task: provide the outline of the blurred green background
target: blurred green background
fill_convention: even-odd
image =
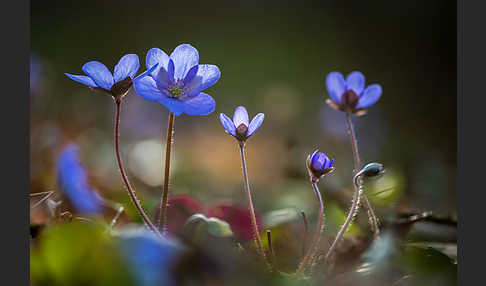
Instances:
[[[80,147],[82,162],[88,170],[92,184],[106,197],[122,202],[128,202],[114,158],[113,139],[114,103],[108,96],[94,92],[64,76],[64,72],[80,74],[82,65],[91,60],[101,61],[111,70],[124,53],[139,54],[141,65],[139,73],[145,70],[145,54],[151,47],[158,47],[169,53],[180,43],[190,43],[199,50],[200,63],[218,64],[222,74],[220,81],[206,92],[216,100],[216,112],[204,117],[181,116],[176,119],[175,145],[171,175],[171,194],[189,194],[208,206],[223,202],[245,202],[237,143],[223,131],[218,118],[221,112],[232,117],[235,106],[246,105],[251,117],[262,111],[266,116],[263,126],[247,143],[248,168],[255,204],[261,212],[290,207],[307,210],[312,216],[317,210],[304,165],[307,155],[317,148],[334,158],[336,171],[320,183],[325,202],[351,190],[352,155],[349,140],[345,131],[344,115],[326,106],[325,76],[331,71],[350,72],[358,69],[366,76],[367,84],[380,83],[384,94],[365,116],[354,118],[363,163],[374,161],[383,163],[387,169],[385,177],[371,184],[367,191],[380,214],[392,209],[419,211],[430,210],[445,214],[455,214],[456,166],[456,1],[304,1],[207,1],[196,3],[184,1],[123,1],[31,1],[31,192],[58,190],[55,173],[55,158],[66,142],[76,142]],[[163,160],[168,112],[162,105],[142,99],[131,90],[122,107],[121,124],[121,146],[128,173],[143,203],[149,207],[154,206],[160,195],[163,170]],[[387,190],[378,196],[371,193]]]

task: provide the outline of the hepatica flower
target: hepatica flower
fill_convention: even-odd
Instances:
[[[59,185],[63,192],[67,195],[69,200],[79,212],[86,213],[97,213],[101,212],[101,199],[94,189],[89,185],[86,173],[83,167],[80,163],[79,160],[77,147],[73,144],[71,144],[64,148],[58,157],[57,166],[57,173]]]
[[[362,115],[366,113],[366,108],[367,108],[377,102],[382,93],[382,87],[378,84],[374,84],[370,85],[365,88],[365,77],[361,72],[355,71],[348,75],[345,80],[341,73],[337,72],[333,72],[329,73],[326,79],[326,86],[331,99],[325,101],[334,109],[358,115]]]
[[[320,150],[315,150],[313,154],[308,156],[307,161],[307,166],[310,176],[311,174],[312,179],[316,181],[324,175],[329,173],[333,171],[334,169],[333,165],[334,161],[334,159],[330,160],[327,156],[327,155],[321,152],[318,151]]]
[[[136,93],[140,95],[144,99],[161,103],[172,113],[177,116],[183,113],[190,115],[207,115],[214,111],[215,107],[215,103],[214,99],[203,91],[216,83],[220,77],[220,70],[216,65],[206,64],[199,64],[199,55],[197,50],[189,44],[181,44],[175,48],[173,52],[169,56],[163,51],[157,48],[153,48],[148,51],[146,58],[146,66],[150,67],[157,63],[158,65],[150,75],[134,81],[134,86]]]
[[[232,121],[229,117],[222,113],[220,115],[220,120],[226,132],[231,135],[235,137],[238,141],[242,142],[246,141],[249,137],[257,131],[263,122],[264,118],[264,113],[258,113],[252,120],[249,124],[249,117],[246,108],[242,106],[238,106],[235,110],[234,115]]]
[[[82,70],[86,75],[74,75],[67,73],[64,74],[73,80],[83,84],[95,90],[103,91],[111,95],[116,99],[119,99],[126,95],[132,85],[139,67],[139,59],[137,55],[133,54],[127,54],[122,57],[114,69],[114,73],[112,74],[105,65],[97,61],[91,61],[83,65]],[[151,66],[149,70],[139,75],[137,78],[142,78],[157,67]]]

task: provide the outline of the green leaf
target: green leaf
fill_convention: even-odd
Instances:
[[[113,242],[112,236],[107,232],[105,228],[93,223],[74,223],[61,224],[53,226],[46,230],[39,239],[39,244],[37,248],[31,248],[31,275],[32,285],[131,285],[132,278],[127,270],[123,260]]]

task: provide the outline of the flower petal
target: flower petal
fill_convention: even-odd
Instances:
[[[183,250],[178,242],[168,239],[166,235],[159,237],[149,230],[143,227],[139,228],[134,227],[124,229],[119,231],[117,237],[120,248],[121,257],[129,268],[134,279],[134,284],[143,286],[152,285],[176,285],[176,278],[171,269],[175,267]]]
[[[106,89],[106,90],[110,90],[114,82],[113,77],[111,73],[105,65],[97,61],[91,61],[87,63],[82,67],[83,72],[89,76],[97,85],[99,87]]]
[[[169,59],[169,57],[165,52],[158,48],[152,48],[147,52],[146,59],[146,67],[147,69],[158,63],[160,65],[152,72],[152,76],[156,76],[161,68],[163,68],[167,70]]]
[[[91,87],[97,87],[96,83],[89,77],[88,76],[78,75],[74,75],[66,73],[65,74],[66,76],[75,81],[88,86]]]
[[[197,73],[199,68],[199,65],[195,65],[197,66],[193,66],[188,72],[183,81],[184,83],[184,85],[186,85],[188,84],[193,80]]]
[[[333,101],[339,104],[341,104],[341,97],[345,90],[345,85],[344,78],[342,74],[338,72],[330,72],[326,78],[326,85],[328,92],[330,96]]]
[[[94,191],[88,182],[88,178],[85,170],[79,161],[78,150],[75,144],[71,144],[66,147],[63,150],[60,154],[57,163],[57,173],[59,185],[62,190],[67,196],[70,201],[78,211],[85,213],[97,213],[101,212],[101,201],[95,190]]]
[[[351,89],[355,92],[358,97],[360,96],[365,87],[365,79],[364,75],[360,72],[359,71],[355,71],[351,73],[346,77],[346,89]]]
[[[199,58],[198,51],[192,46],[188,44],[182,44],[177,46],[171,54],[170,57],[174,62],[175,67],[174,78],[177,80],[184,79],[189,70],[194,66],[198,64]]]
[[[327,161],[327,166],[323,166],[327,169],[328,168],[331,168],[334,162],[334,159],[330,160],[332,161]]]
[[[328,160],[327,156],[323,153],[321,152],[319,152],[313,156],[312,161],[312,166],[314,169],[319,171],[324,169],[325,167],[326,161],[328,161]]]
[[[189,84],[185,87],[188,92],[188,96],[190,97],[198,95],[199,93],[215,84],[219,79],[221,75],[219,68],[216,65],[204,64],[198,66],[197,72],[195,76]]]
[[[159,69],[159,72],[156,77],[152,76],[155,80],[160,89],[170,89],[168,88],[174,85],[174,62],[171,60],[169,60],[169,64],[168,65],[167,70],[164,68]]]
[[[364,91],[363,94],[360,98],[356,108],[366,108],[372,105],[377,102],[377,101],[380,97],[382,93],[382,89],[380,85],[378,84],[371,84],[373,85],[369,85]]]
[[[158,86],[163,89],[167,89],[174,84],[174,76],[173,78],[174,70],[174,64],[172,60],[170,58],[167,69],[163,68],[159,69],[158,72],[155,77],[151,76],[156,80]]]
[[[157,67],[158,69],[158,65],[160,64],[155,64],[155,65],[145,71],[137,76],[134,80],[137,80],[138,79],[146,76],[153,72]]]
[[[247,126],[249,125],[249,121],[248,114],[246,108],[242,106],[238,106],[235,110],[233,118],[233,121],[236,127],[236,128],[243,123],[244,124]]]
[[[128,54],[123,56],[115,67],[114,70],[114,82],[118,82],[123,80],[128,77],[132,79],[134,78],[140,66],[139,61],[139,57],[135,54]]]
[[[161,97],[167,96],[157,87],[155,80],[152,77],[146,76],[144,77],[139,78],[133,82],[134,89],[137,94],[143,98],[147,100],[154,101],[159,101]]]
[[[259,113],[253,118],[249,126],[248,130],[247,137],[250,137],[255,131],[259,129],[259,128],[263,122],[264,118],[264,114],[263,113]]]
[[[220,115],[220,121],[224,128],[226,132],[230,134],[231,135],[236,137],[236,128],[232,120],[226,115],[222,113]]]
[[[213,98],[207,94],[205,93],[200,93],[200,94],[188,100],[184,101],[184,113],[188,114],[189,115],[207,115],[211,113],[215,110],[215,102]]]
[[[174,113],[175,116],[178,116],[184,112],[185,112],[185,103],[187,102],[182,102],[181,100],[169,97],[165,95],[164,95],[160,98],[159,98],[158,102],[164,105],[170,112]]]

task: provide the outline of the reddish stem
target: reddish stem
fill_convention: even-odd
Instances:
[[[257,249],[259,254],[267,265],[269,265],[264,252],[256,219],[255,211],[253,205],[249,183],[247,172],[244,150],[245,143],[240,140],[239,144],[242,163],[243,175],[245,190],[248,198],[249,208],[252,223],[253,227],[254,239],[257,245]]]
[[[160,228],[165,229],[166,215],[167,210],[168,194],[169,180],[170,172],[170,168],[171,148],[173,143],[174,125],[175,116],[171,111],[169,115],[167,132],[166,145],[165,171],[164,176],[163,190],[160,203],[159,208],[156,225]]]
[[[358,146],[355,132],[353,124],[350,117],[350,113],[346,113],[346,124],[350,138],[352,147],[354,162],[354,169],[353,174],[356,174],[360,169],[360,158],[358,150]],[[368,211],[368,214],[372,228],[374,236],[374,238],[377,238],[379,234],[379,229],[375,213],[366,195],[362,194],[361,196],[364,202],[364,204]]]
[[[119,145],[119,127],[120,121],[121,103],[121,99],[115,100],[116,106],[115,131],[115,145],[116,157],[122,178],[125,185],[127,189],[129,196],[134,204],[138,212],[142,218],[145,224],[157,235],[161,235],[157,228],[151,221],[144,211],[139,201],[136,196],[135,192],[132,188],[129,182],[124,169],[120,154]]]

